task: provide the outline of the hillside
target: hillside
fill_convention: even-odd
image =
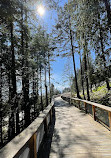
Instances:
[[[109,92],[107,89],[106,84],[107,83],[104,82],[100,83],[100,86],[94,87],[93,88],[92,93],[90,90],[90,98],[92,99],[89,99],[93,102],[99,103],[103,105],[110,106],[111,106],[111,89]],[[69,91],[68,93],[64,93],[64,96],[68,97],[72,95],[71,94]],[[76,97],[76,93],[74,93],[73,92],[72,97]],[[83,99],[83,95],[81,90],[80,94]],[[85,90],[85,92],[85,98],[87,95]],[[110,85],[111,87],[111,83],[110,81]]]
[[[111,106],[111,90],[109,91],[107,90],[106,85],[107,84],[102,84],[104,85],[99,86],[96,88],[91,91],[93,92],[90,92],[91,96],[91,101],[95,102],[100,103],[107,106]],[[110,85],[111,87],[111,82]]]

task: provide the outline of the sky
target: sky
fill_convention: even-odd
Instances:
[[[68,79],[68,74],[70,74],[70,73],[74,75],[73,66],[72,57],[68,58],[55,57],[55,61],[51,63],[52,70],[51,73],[52,74],[51,81],[57,89],[62,91],[65,87],[69,87],[70,85],[70,81]],[[42,17],[38,16],[40,24],[42,25],[45,30],[47,30],[48,33],[51,33],[54,25],[57,23],[57,12],[54,10],[47,10],[44,5],[45,11],[45,12],[43,16]],[[76,68],[79,68],[80,67],[79,56],[76,52],[75,55]],[[65,3],[69,2],[67,1],[69,0],[60,0],[60,1],[59,5],[63,7]],[[69,73],[68,66],[67,66],[68,64],[70,68],[70,72]]]
[[[69,59],[66,58],[56,57],[53,59],[56,61],[52,62],[51,63],[51,83],[53,83],[55,88],[56,88],[61,91],[66,87],[69,87],[69,82],[64,82],[65,79],[64,70]],[[35,17],[37,20],[30,19],[37,25],[40,24],[47,32],[48,33],[50,34],[52,31],[53,27],[57,22],[57,12],[54,10],[46,9],[45,5],[43,5],[45,10],[45,12],[43,16],[40,16],[38,13],[38,6],[42,5],[41,4],[41,2],[37,1],[39,2],[35,3],[31,9],[34,11],[34,15],[36,15]],[[59,5],[61,6],[65,6],[63,5],[69,1],[67,0],[58,0],[60,1]],[[19,80],[18,85],[18,92],[21,92],[22,86],[22,84]],[[72,70],[72,60],[68,63],[70,63],[70,66]],[[43,93],[44,91],[44,85],[43,87]],[[43,79],[44,81],[44,78]]]
[[[55,57],[55,61],[51,63],[52,70],[51,72],[52,76],[51,77],[51,81],[57,89],[62,91],[65,87],[69,87],[70,85],[69,86],[69,81],[67,77],[68,75],[68,73],[73,73],[73,65],[71,56],[70,59],[68,58]],[[57,12],[54,10],[47,10],[45,9],[45,15],[44,13],[43,17],[39,17],[39,20],[40,22],[47,31],[49,33],[51,33],[52,30],[54,25],[56,24],[57,20]],[[79,57],[76,53],[75,55],[76,65],[78,69],[80,65],[79,62]],[[68,0],[61,0],[59,4],[60,6],[64,6],[64,4],[68,2]],[[70,67],[70,71],[72,72],[65,72],[66,68],[67,70],[67,65],[71,66]],[[43,7],[45,8],[45,6]]]
[[[70,87],[70,81],[69,77],[71,73],[74,77],[74,69],[73,67],[72,56],[63,58],[59,57],[61,56],[57,57],[55,55],[54,60],[56,61],[51,62],[51,83],[53,83],[55,87],[56,88],[61,91],[65,88],[68,87]],[[56,26],[57,20],[57,12],[54,10],[47,10],[44,5],[45,11],[45,12],[43,16],[42,17],[37,15],[37,8],[38,4],[35,4],[34,8],[32,9],[36,10],[35,12],[38,20],[39,20],[39,22],[44,29],[47,30],[47,33],[51,33],[54,26],[55,24]],[[80,68],[79,56],[76,52],[75,55],[75,59],[76,65],[76,69]],[[69,1],[67,0],[59,0],[62,1],[58,4],[61,6],[65,6],[63,5]],[[21,91],[22,87],[22,85],[20,81],[18,87],[19,87],[18,91]],[[94,52],[92,52],[92,56],[94,59]],[[55,50],[54,54],[55,52],[55,54],[59,52],[56,52],[58,50]],[[44,78],[43,79],[44,81]]]

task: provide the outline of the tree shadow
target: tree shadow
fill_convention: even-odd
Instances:
[[[104,144],[104,140],[102,140],[103,135],[105,136],[104,133],[104,129],[102,132],[100,129],[96,128],[92,129],[94,125],[90,126],[90,123],[87,117],[86,118],[87,115],[83,112],[85,111],[80,111],[80,110],[74,107],[74,111],[73,108],[68,102],[58,99],[56,101],[55,99],[56,115],[56,126],[55,123],[55,118],[54,116],[53,124],[50,128],[47,138],[45,138],[43,143],[38,153],[38,157],[41,158],[49,158],[49,155],[53,157],[53,156],[57,158],[76,157],[84,157],[93,158],[103,156],[105,154],[103,148],[102,150],[100,149]],[[84,125],[82,127],[83,121],[85,121]],[[108,140],[108,137],[105,137],[106,141],[107,140]],[[111,143],[111,141],[107,141],[109,142],[107,143]],[[108,151],[105,153],[108,154]],[[55,130],[54,128],[55,126]],[[52,138],[53,136],[53,140]],[[52,142],[52,146],[51,144]]]
[[[66,107],[73,106],[71,105],[67,102],[61,99],[59,100],[55,100],[54,106],[57,107]]]
[[[55,116],[55,109],[54,111],[51,125],[49,125],[49,129],[47,135],[48,136],[45,136],[40,146],[39,150],[37,154],[37,158],[49,158],[49,156],[51,148],[52,139],[54,131],[55,123],[55,119],[56,121]]]

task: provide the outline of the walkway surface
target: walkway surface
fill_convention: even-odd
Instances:
[[[95,122],[91,116],[87,115],[86,114],[75,107],[74,106],[70,106],[66,101],[64,101],[59,97],[55,99],[55,127],[53,127],[53,134],[52,138],[48,141],[48,140],[45,141],[47,142],[43,149],[47,149],[47,146],[46,148],[48,142],[51,146],[48,157],[47,155],[41,157],[43,158],[48,158],[46,157],[53,158],[111,158],[111,135],[109,131],[97,122]],[[42,152],[43,153],[46,151]]]
[[[53,135],[51,147],[50,158],[102,158],[106,157],[111,158],[111,139],[110,132],[101,125],[93,120],[90,116],[80,111],[80,110],[73,106],[69,106],[69,104],[61,99],[59,96],[55,101],[55,111],[56,117],[54,133]]]

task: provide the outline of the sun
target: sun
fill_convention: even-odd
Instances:
[[[37,10],[40,16],[43,16],[45,12],[45,11],[44,7],[40,5],[41,6],[38,6]]]

